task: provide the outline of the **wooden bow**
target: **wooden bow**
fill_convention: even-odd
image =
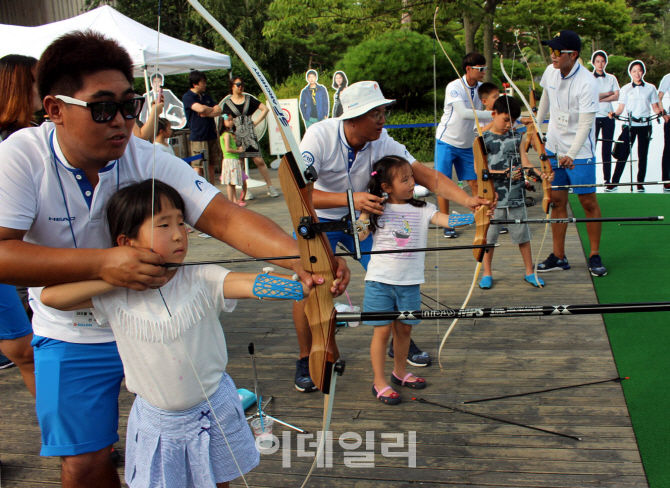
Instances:
[[[316,231],[312,238],[297,237],[302,265],[305,270],[324,278],[324,283],[313,287],[306,301],[305,310],[312,335],[312,348],[309,356],[310,374],[314,384],[325,394],[322,436],[312,467],[302,485],[306,484],[324,448],[331,416],[336,382],[334,372],[341,374],[343,367],[336,364],[339,358],[339,353],[335,341],[335,311],[330,288],[336,276],[337,264],[328,240],[324,234]],[[301,236],[298,227],[318,223],[311,196],[313,183],[316,179],[316,174],[305,165],[297,143],[290,130],[288,122],[269,83],[255,63],[232,35],[196,0],[187,0],[194,8],[227,42],[248,68],[266,96],[278,125],[284,144],[288,151],[283,157],[279,172],[280,180],[296,235]]]
[[[478,182],[478,197],[491,201],[495,201],[495,190],[489,172],[486,147],[483,140],[483,132],[469,90],[440,40],[437,32],[436,23],[439,7],[437,7],[434,16],[434,33],[438,43],[461,82],[470,101],[478,134],[473,143],[474,167]],[[486,238],[490,222],[489,214],[490,210],[490,205],[481,205],[475,212],[476,233],[473,244],[477,245],[486,244]],[[473,254],[477,263],[470,289],[461,308],[465,308],[472,294],[480,271],[485,249],[474,249]],[[438,363],[442,369],[441,353],[448,337],[459,320],[455,317],[444,335],[438,351]]]

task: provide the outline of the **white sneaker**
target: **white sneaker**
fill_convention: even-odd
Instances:
[[[279,196],[279,194],[275,188],[271,184],[270,186],[269,184],[267,193],[269,196],[274,198]]]
[[[252,200],[255,198],[250,190],[247,190],[247,192],[245,196],[245,200]]]

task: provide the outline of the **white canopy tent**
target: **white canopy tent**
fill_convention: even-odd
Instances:
[[[111,7],[106,5],[74,17],[61,21],[34,27],[27,27],[8,25],[0,25],[0,57],[10,54],[18,54],[32,56],[38,59],[47,46],[58,37],[70,31],[92,29],[118,41],[129,53],[133,60],[135,77],[146,77],[146,71],[153,73],[158,63],[158,71],[164,75],[187,73],[192,70],[230,69],[231,65],[230,56],[219,53],[161,34],[159,45],[157,32],[123,15]]]

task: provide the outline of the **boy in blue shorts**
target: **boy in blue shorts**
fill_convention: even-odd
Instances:
[[[485,111],[482,101],[479,97],[478,90],[484,77],[486,68],[486,59],[482,54],[475,52],[470,52],[462,59],[462,67],[465,74],[462,78],[453,81],[447,85],[446,89],[444,109],[441,120],[436,132],[435,161],[435,169],[452,180],[452,168],[455,167],[459,181],[467,181],[473,195],[477,195],[477,176],[474,170],[473,142],[475,137],[474,124],[473,104],[480,122],[487,124],[491,118],[491,112]],[[438,195],[438,204],[440,212],[449,214],[449,201]],[[445,238],[454,238],[458,237],[455,230],[450,227],[444,227],[444,234]]]
[[[492,108],[493,119],[490,130],[483,134],[485,145],[488,149],[488,164],[499,199],[494,215],[494,219],[526,219],[524,168],[532,175],[537,176],[525,151],[520,149],[522,135],[511,130],[521,111],[519,104],[513,97],[503,96],[496,100]],[[509,225],[508,229],[512,242],[519,245],[525,268],[525,281],[537,287],[545,285],[543,281],[534,276],[530,240],[530,229],[527,223]],[[483,255],[484,275],[479,285],[483,289],[490,289],[492,285],[492,260],[494,248]],[[502,228],[501,224],[491,224],[487,234],[487,243],[496,244]]]

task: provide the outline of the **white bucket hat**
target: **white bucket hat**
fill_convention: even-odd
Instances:
[[[389,99],[385,99],[377,82],[371,81],[363,81],[352,84],[341,92],[340,99],[343,109],[343,113],[338,119],[345,120],[354,118],[364,114],[373,109],[380,106],[395,103],[395,100]]]

